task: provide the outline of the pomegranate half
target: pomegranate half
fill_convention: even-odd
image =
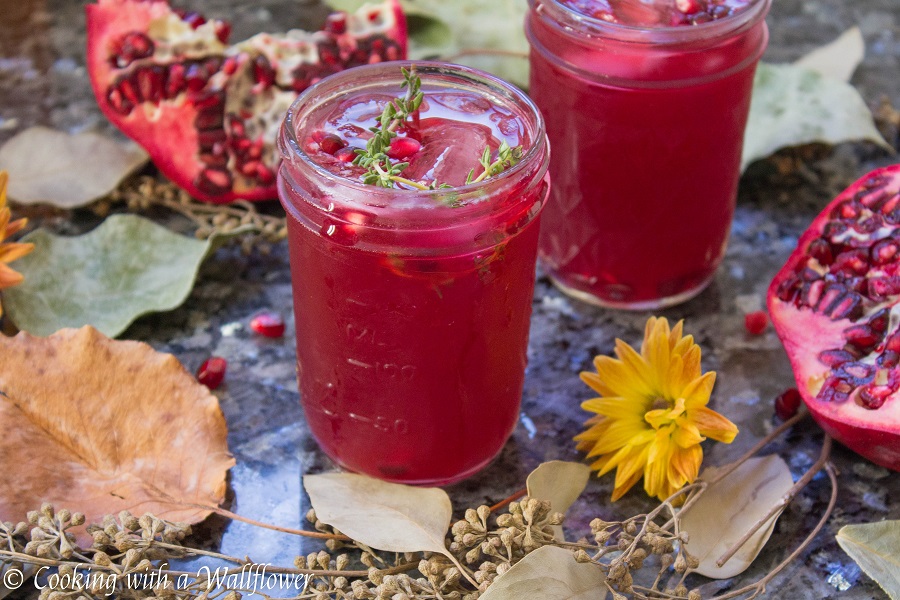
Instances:
[[[87,64],[94,93],[105,116],[127,135],[142,145],[162,172],[197,199],[221,204],[237,199],[258,200],[276,197],[275,174],[279,158],[275,143],[277,129],[290,103],[303,90],[326,75],[357,65],[406,58],[406,22],[397,0],[364,6],[354,13],[333,13],[322,31],[311,33],[295,30],[282,34],[260,34],[235,45],[227,45],[231,27],[227,22],[171,8],[166,0],[101,0],[87,7]]]
[[[799,245],[776,276],[768,290],[768,308],[774,325],[790,359],[800,394],[815,420],[838,441],[877,464],[900,472],[900,293],[900,164],[871,172],[846,189],[820,213],[798,241]]]

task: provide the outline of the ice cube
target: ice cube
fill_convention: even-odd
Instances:
[[[476,178],[483,170],[479,162],[485,147],[490,147],[493,152],[500,144],[492,135],[490,128],[483,125],[439,118],[426,118],[421,121],[416,133],[422,143],[422,148],[410,161],[410,165],[401,173],[406,178],[428,183],[436,181],[440,184],[447,184],[457,186],[465,184],[468,173],[474,168]]]

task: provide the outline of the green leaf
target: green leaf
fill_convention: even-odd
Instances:
[[[749,118],[744,140],[742,170],[753,161],[768,156],[782,148],[817,142],[831,144],[847,141],[870,140],[886,148],[891,148],[876,129],[871,112],[857,91],[851,85],[803,67],[792,65],[772,65],[760,63],[757,69]]]
[[[174,309],[182,304],[191,291],[201,262],[211,250],[212,242],[195,240],[175,233],[146,219],[132,215],[113,215],[93,231],[78,237],[59,237],[40,229],[22,239],[35,244],[34,252],[16,261],[16,269],[25,276],[25,281],[18,286],[4,290],[4,306],[9,316],[18,327],[35,335],[46,336],[62,328],[92,325],[110,338],[117,336],[142,314]]]
[[[591,563],[578,563],[571,551],[554,546],[544,546],[527,555],[507,572],[497,578],[480,598],[482,600],[605,600],[607,593],[604,574],[599,566]]]
[[[900,600],[900,519],[874,523],[844,526],[839,531],[836,537],[838,544],[860,567],[868,575],[885,591],[892,600]]]

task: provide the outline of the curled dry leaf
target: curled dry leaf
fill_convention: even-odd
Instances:
[[[590,468],[581,463],[562,461],[550,461],[540,464],[528,477],[526,483],[528,496],[550,502],[552,512],[559,512],[565,514],[569,508],[581,494],[586,486],[590,476]],[[555,538],[560,541],[565,541],[562,526],[553,526]]]
[[[147,162],[148,156],[140,147],[131,142],[122,143],[95,133],[86,132],[73,135],[44,127],[36,126],[23,131],[6,142],[0,150],[0,168],[8,171],[10,176],[9,197],[20,204],[46,203],[63,208],[74,208],[83,206],[112,192],[123,179]]]
[[[481,596],[479,600],[605,600],[608,591],[605,585],[605,577],[600,567],[592,563],[577,563],[572,552],[555,546],[544,546],[531,553],[494,581],[485,593]]]
[[[87,522],[100,522],[104,516],[128,509],[137,515],[149,512],[168,520],[194,523],[203,520],[212,511],[191,504],[217,505],[224,499],[226,471],[235,464],[227,449],[225,421],[216,398],[206,388],[195,381],[174,356],[158,352],[145,343],[110,340],[91,327],[63,330],[47,338],[37,338],[23,332],[12,338],[0,337],[0,467],[8,484],[0,487],[0,521],[18,522],[44,501],[86,513]]]
[[[397,552],[431,551],[448,554],[443,541],[451,524],[452,510],[450,499],[444,491],[438,488],[414,487],[380,481],[366,476],[348,473],[328,473],[303,476],[303,483],[318,519],[357,541],[376,549]]]
[[[777,454],[749,459],[720,481],[710,485],[695,503],[681,513],[681,529],[689,534],[688,551],[699,559],[700,565],[696,572],[708,577],[718,579],[730,578],[742,572],[752,563],[769,539],[780,512],[767,521],[741,548],[732,558],[721,567],[716,566],[716,561],[764,516],[782,501],[794,484],[787,464]],[[711,480],[728,465],[704,469],[700,480]]]
[[[113,215],[91,232],[78,237],[60,237],[39,229],[23,239],[35,244],[35,251],[16,262],[17,269],[26,277],[22,284],[4,291],[4,306],[9,316],[19,329],[38,335],[48,335],[61,328],[91,325],[110,337],[118,336],[139,316],[152,312],[170,310],[181,305],[191,292],[200,264],[213,247],[211,241],[201,241],[177,234],[146,219],[132,215]]]
[[[742,170],[755,160],[767,157],[779,149],[813,143],[835,144],[847,141],[869,140],[887,149],[892,150],[875,127],[872,113],[855,88],[844,82],[803,67],[789,64],[775,65],[760,63],[756,72],[749,117],[745,133],[741,166]]]
[[[888,595],[893,600],[900,600],[900,520],[888,520],[875,523],[848,525],[841,528],[836,537],[839,545]]]
[[[834,41],[816,49],[794,62],[795,65],[816,71],[825,76],[834,78],[845,82],[849,81],[853,73],[864,58],[865,48],[865,43],[859,27],[855,26],[846,31]]]

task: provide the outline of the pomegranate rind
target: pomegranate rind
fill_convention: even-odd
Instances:
[[[259,161],[270,175],[276,172],[280,156],[275,146],[277,130],[285,111],[300,90],[289,89],[287,70],[303,66],[312,73],[311,81],[359,63],[351,54],[358,44],[376,37],[389,39],[398,49],[396,59],[406,59],[407,31],[404,13],[397,0],[385,0],[379,4],[366,4],[355,12],[344,16],[345,30],[339,33],[329,31],[307,32],[295,30],[282,34],[260,34],[233,46],[227,46],[217,39],[218,28],[231,29],[226,23],[211,19],[196,29],[197,42],[189,45],[173,34],[175,42],[185,53],[178,56],[139,58],[134,61],[135,66],[169,66],[184,60],[231,59],[233,67],[231,72],[217,71],[201,92],[224,94],[225,111],[245,106],[243,94],[253,87],[253,60],[262,55],[276,65],[278,85],[267,86],[258,105],[261,114],[255,114],[246,121],[247,139],[263,149]],[[109,56],[125,35],[136,32],[146,34],[155,42],[158,34],[166,31],[166,23],[178,22],[180,18],[165,0],[101,0],[87,7],[87,65],[93,90],[102,112],[117,128],[144,147],[162,173],[198,200],[214,203],[227,203],[238,199],[254,201],[277,198],[277,189],[274,176],[263,178],[242,174],[233,154],[228,158],[227,169],[231,177],[230,188],[204,189],[198,183],[199,175],[210,166],[200,159],[201,140],[195,122],[200,112],[184,91],[169,99],[141,102],[126,114],[115,110],[107,96],[117,80],[126,72],[134,74],[134,69],[115,65]],[[323,41],[333,42],[338,51],[327,68],[323,67],[317,45]],[[230,145],[233,137],[227,126],[227,111],[223,131]],[[314,75],[319,67],[322,75]]]
[[[827,401],[816,398],[823,383],[834,370],[819,360],[819,354],[824,350],[844,347],[844,331],[854,323],[848,319],[833,320],[806,307],[799,308],[792,303],[781,300],[778,295],[779,286],[809,260],[809,245],[819,238],[835,207],[854,196],[867,182],[880,177],[888,179],[884,189],[890,194],[900,193],[900,164],[873,171],[860,179],[835,198],[816,218],[799,239],[797,247],[773,280],[767,293],[767,304],[773,325],[788,355],[802,399],[815,420],[829,435],[855,452],[877,464],[900,472],[900,390],[889,395],[882,406],[876,409],[865,408],[851,398],[843,402]],[[898,305],[900,298],[895,296],[886,304],[889,308]],[[890,370],[899,375],[899,366]],[[896,327],[893,317],[891,326]]]

